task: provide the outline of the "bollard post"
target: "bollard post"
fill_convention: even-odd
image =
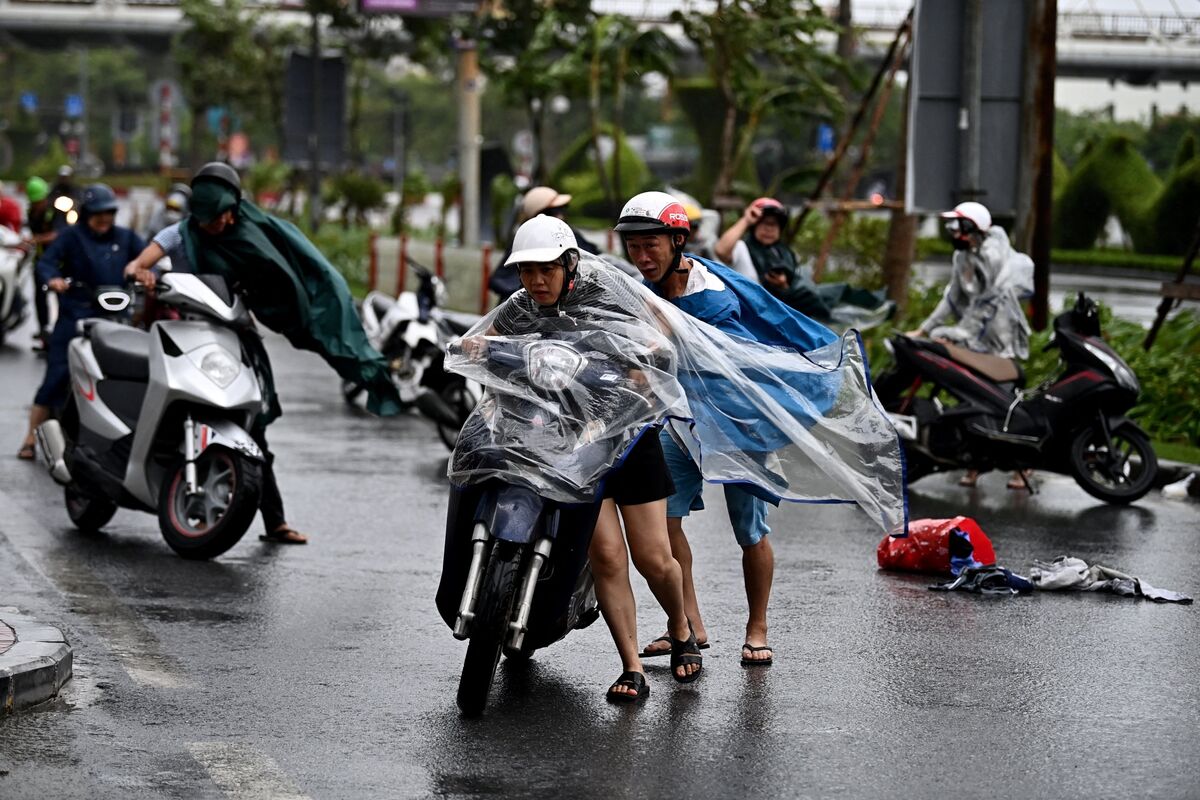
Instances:
[[[377,289],[378,270],[377,235],[375,231],[371,231],[369,234],[368,246],[369,252],[368,291],[373,291]]]
[[[397,296],[403,293],[405,286],[407,270],[407,256],[408,238],[406,234],[401,234],[400,239],[396,291]]]
[[[481,281],[479,307],[479,313],[482,315],[487,313],[488,307],[488,285],[490,277],[491,260],[492,246],[490,242],[484,242],[482,246],[481,255]]]
[[[435,274],[439,279],[444,278],[444,241],[439,237],[435,243]]]

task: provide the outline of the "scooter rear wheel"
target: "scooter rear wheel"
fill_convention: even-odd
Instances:
[[[1129,504],[1141,498],[1152,488],[1158,469],[1158,462],[1150,441],[1141,431],[1131,425],[1125,425],[1111,431],[1107,442],[1102,431],[1095,427],[1084,429],[1077,434],[1071,446],[1071,469],[1078,485],[1094,497],[1112,504]]]
[[[441,422],[437,424],[439,436],[445,445],[452,451],[455,447],[463,424],[478,403],[478,399],[468,387],[464,381],[453,381],[444,386],[439,393],[442,400],[458,414],[459,422],[457,427],[452,427]]]
[[[118,508],[117,504],[106,498],[96,497],[83,491],[73,482],[64,487],[64,500],[68,515],[75,526],[81,531],[87,533],[96,533],[111,520]]]
[[[198,495],[188,496],[184,461],[179,459],[164,482],[160,494],[158,509],[160,530],[168,545],[181,556],[188,559],[209,559],[224,553],[239,541],[252,522],[258,510],[262,477],[262,463],[220,447],[212,447],[202,453],[196,462]]]
[[[457,703],[464,716],[479,716],[484,710],[508,630],[508,623],[513,607],[521,562],[521,548],[506,542],[498,541],[493,546],[482,586],[475,603],[476,615],[472,627],[457,694]]]

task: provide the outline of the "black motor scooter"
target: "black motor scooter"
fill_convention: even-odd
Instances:
[[[1157,459],[1147,434],[1124,414],[1136,404],[1141,385],[1128,365],[1101,337],[1099,313],[1096,303],[1080,293],[1073,308],[1055,317],[1053,338],[1046,348],[1059,348],[1063,370],[1033,390],[1024,390],[1024,372],[1015,360],[977,353],[940,341],[894,335],[889,343],[896,362],[875,381],[875,388],[898,430],[905,447],[907,478],[911,483],[932,472],[969,468],[981,471],[1038,469],[1072,475],[1083,490],[1107,503],[1128,504],[1142,497],[1152,486],[1157,473]]]
[[[526,660],[532,653],[595,621],[599,614],[587,553],[601,502],[567,503],[548,498],[518,476],[503,480],[488,475],[511,474],[503,447],[492,453],[473,445],[492,439],[473,435],[476,426],[506,425],[525,442],[538,441],[539,463],[524,459],[527,469],[550,474],[565,464],[584,465],[583,474],[603,474],[614,458],[614,441],[603,432],[609,428],[601,415],[627,413],[631,405],[644,401],[629,376],[637,364],[599,356],[595,349],[578,349],[562,341],[534,341],[520,347],[495,341],[489,346],[488,361],[498,363],[539,396],[539,401],[488,392],[463,429],[460,445],[471,446],[472,472],[485,477],[480,482],[451,489],[442,576],[436,599],[439,612],[457,639],[469,639],[457,696],[458,707],[468,716],[482,714],[501,653],[511,660]],[[654,429],[644,429],[640,435],[655,435]]]

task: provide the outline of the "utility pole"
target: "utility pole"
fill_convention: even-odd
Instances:
[[[318,134],[320,114],[320,83],[321,61],[320,28],[320,15],[314,10],[312,14],[312,21],[310,33],[311,45],[311,85],[312,89],[311,102],[311,124],[308,135],[309,185],[309,222],[311,230],[315,233],[319,226],[321,218],[321,184],[319,138]]]
[[[88,114],[91,109],[89,94],[89,75],[88,50],[86,46],[81,49],[79,59],[79,84],[80,98],[83,105],[79,122],[80,127],[79,136],[79,152],[77,160],[79,166],[83,166],[86,162],[89,132],[88,127]]]
[[[1052,232],[1053,174],[1057,16],[1057,0],[1028,0],[1028,28],[1023,93],[1027,101],[1022,133],[1016,228],[1017,250],[1028,253],[1034,262],[1034,296],[1032,302],[1032,324],[1035,329],[1043,329],[1049,321],[1049,285]]]
[[[477,48],[473,40],[462,38],[456,41],[458,53],[458,78],[457,83],[459,107],[458,143],[461,208],[461,242],[466,248],[479,245],[480,165],[480,83]]]
[[[978,200],[984,195],[980,182],[982,95],[982,65],[983,25],[982,0],[965,0],[963,17],[962,102],[959,112],[960,150],[962,159],[959,166],[959,201]]]

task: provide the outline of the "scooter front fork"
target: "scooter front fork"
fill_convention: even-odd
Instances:
[[[200,490],[197,484],[197,475],[195,462],[196,458],[195,424],[191,416],[187,415],[184,422],[185,475],[186,489],[188,495],[193,496],[199,494]]]
[[[521,588],[516,616],[510,624],[510,636],[508,650],[519,651],[522,647],[531,611],[533,598],[540,572],[550,554],[553,542],[550,538],[541,538],[536,543],[524,581]]]
[[[472,533],[472,554],[464,590],[453,630],[454,638],[461,640],[467,639],[470,624],[474,617],[474,608],[483,578],[483,558],[489,536],[487,528],[482,522],[477,522]]]

